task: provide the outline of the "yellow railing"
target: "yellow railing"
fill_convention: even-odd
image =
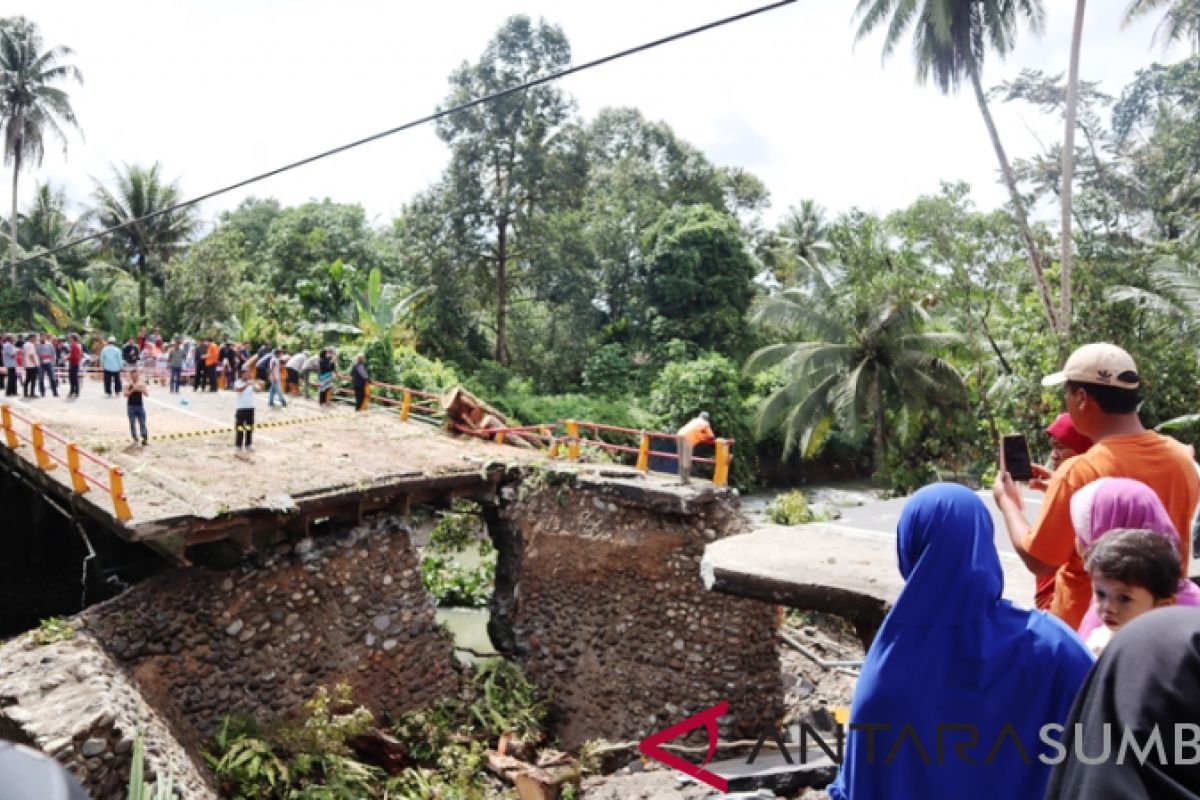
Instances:
[[[103,460],[41,424],[16,413],[10,404],[0,404],[0,426],[3,430],[5,443],[10,450],[16,450],[27,445],[32,448],[37,466],[44,471],[52,471],[60,465],[67,467],[70,477],[73,491],[80,494],[86,493],[93,486],[110,495],[115,516],[124,523],[133,517],[123,485],[124,472],[118,467]],[[85,471],[82,463],[86,461],[99,468],[107,478],[107,482]],[[61,456],[49,443],[62,450]]]

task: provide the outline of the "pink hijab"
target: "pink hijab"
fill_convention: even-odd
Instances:
[[[1179,549],[1179,536],[1165,508],[1156,493],[1146,484],[1132,479],[1106,477],[1087,484],[1071,497],[1071,517],[1076,536],[1085,549],[1110,530],[1119,528],[1148,530],[1170,537]],[[1175,599],[1177,604],[1187,606],[1200,606],[1200,587],[1188,579],[1182,579]],[[1085,641],[1093,630],[1102,625],[1093,600],[1079,628],[1079,634]]]

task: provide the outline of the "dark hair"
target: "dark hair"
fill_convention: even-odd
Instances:
[[[1097,384],[1068,381],[1067,386],[1069,391],[1075,391],[1081,388],[1094,400],[1106,414],[1116,415],[1135,413],[1141,400],[1138,389],[1127,389]],[[1128,373],[1123,373],[1119,377],[1123,379]],[[1135,381],[1137,376],[1133,374]]]
[[[1087,572],[1147,589],[1157,600],[1175,597],[1180,583],[1181,565],[1178,549],[1169,536],[1143,529],[1114,529],[1104,534],[1088,548],[1083,559]]]

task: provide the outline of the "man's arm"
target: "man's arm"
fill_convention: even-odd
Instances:
[[[1051,575],[1057,571],[1057,567],[1033,556],[1025,547],[1025,542],[1031,527],[1024,514],[1022,501],[1019,490],[1007,472],[1002,471],[997,474],[993,490],[994,500],[1003,517],[1013,548],[1030,572],[1039,577]]]

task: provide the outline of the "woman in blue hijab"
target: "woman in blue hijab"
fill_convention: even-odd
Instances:
[[[854,696],[843,762],[837,779],[827,790],[833,800],[923,800],[927,798],[1013,799],[1042,797],[1051,769],[1038,755],[1053,759],[1058,750],[1041,739],[1046,724],[1062,725],[1093,661],[1085,646],[1065,624],[1044,612],[1023,610],[1002,599],[1003,575],[993,538],[993,524],[984,503],[971,491],[957,484],[935,484],[918,491],[905,506],[896,531],[899,567],[906,584],[870,647]],[[1045,733],[1053,742],[1062,741],[1061,727]]]

